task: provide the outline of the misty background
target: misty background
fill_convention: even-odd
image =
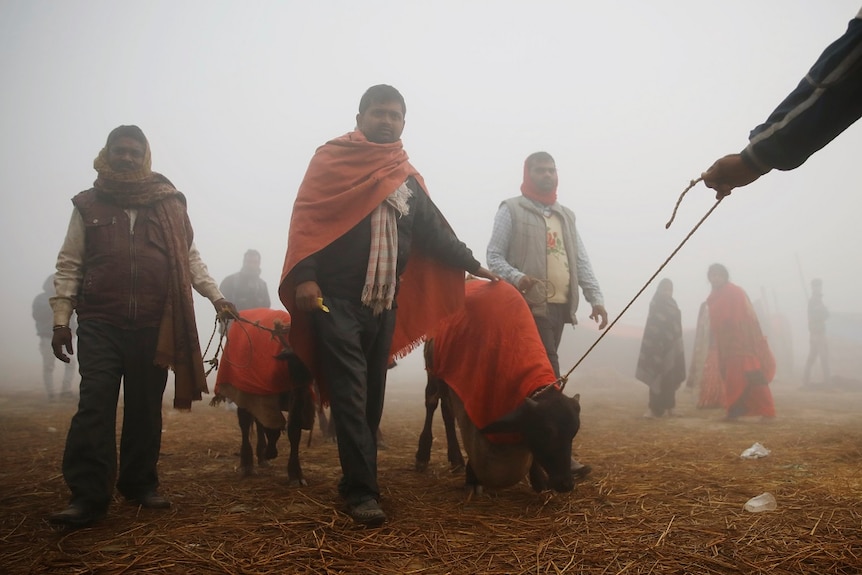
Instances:
[[[352,129],[360,95],[371,85],[387,82],[400,90],[408,103],[403,144],[453,228],[482,262],[499,201],[518,194],[525,156],[542,149],[556,157],[560,202],[572,208],[613,321],[716,200],[701,183],[686,196],[669,231],[664,227],[682,190],[718,157],[744,148],[749,130],[762,122],[860,9],[860,0],[656,1],[422,1],[235,2],[150,0],[136,4],[99,1],[0,0],[0,181],[4,202],[2,217],[4,329],[0,335],[0,385],[40,388],[40,361],[30,304],[52,270],[71,215],[71,196],[91,186],[96,174],[91,165],[111,128],[137,123],[150,139],[154,170],[166,174],[187,197],[197,245],[217,282],[239,269],[244,251],[257,248],[275,307],[293,199],[315,147]],[[721,261],[752,299],[784,315],[792,326],[797,370],[807,354],[806,290],[812,277],[823,278],[825,304],[835,314],[859,314],[860,166],[862,127],[857,124],[794,172],[774,172],[725,199],[658,277],[671,277],[686,329],[694,329],[699,305],[708,296],[707,266]],[[612,334],[638,341],[656,284],[652,284],[595,350],[622,373],[631,376],[634,366],[601,349]],[[561,367],[566,371],[598,335],[583,301],[578,330],[567,329],[561,349]],[[195,296],[202,347],[213,329],[214,311],[205,299]],[[414,353],[405,363],[416,369],[393,371],[394,381],[417,376],[421,357]]]

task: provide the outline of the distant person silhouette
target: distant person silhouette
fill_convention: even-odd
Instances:
[[[32,316],[35,322],[36,330],[39,340],[39,348],[42,358],[42,370],[44,387],[50,401],[56,400],[54,381],[54,369],[56,362],[52,347],[53,327],[53,312],[49,301],[54,292],[54,274],[50,274],[46,279],[43,285],[43,291],[34,298],[32,305]],[[59,395],[59,399],[73,399],[74,395],[71,389],[72,382],[75,376],[77,363],[74,356],[70,356],[70,362],[65,364],[63,370],[63,376]],[[75,319],[73,315],[70,320],[70,328],[74,334],[75,326]]]
[[[831,380],[828,341],[826,330],[826,323],[830,313],[823,302],[822,279],[816,278],[811,281],[812,292],[808,304],[808,325],[810,340],[810,345],[803,378],[803,386],[811,386],[810,376],[814,363],[819,359],[823,375],[823,385],[828,385]]]
[[[249,249],[244,255],[241,270],[226,277],[221,283],[219,288],[225,298],[233,302],[238,311],[257,308],[269,308],[271,303],[267,285],[261,277],[261,255],[257,250]]]
[[[653,418],[665,415],[672,416],[675,405],[675,392],[686,378],[686,368],[682,335],[681,311],[673,297],[673,283],[668,277],[660,281],[650,305],[636,368],[636,378],[649,386],[649,409],[643,416]]]

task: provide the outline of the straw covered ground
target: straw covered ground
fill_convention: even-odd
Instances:
[[[424,412],[420,380],[409,385],[391,385],[383,425],[387,449],[379,454],[382,504],[391,520],[380,529],[357,529],[343,512],[334,491],[339,472],[335,446],[321,441],[317,431],[309,448],[303,439],[302,459],[309,486],[301,488],[286,485],[286,439],[276,464],[243,481],[237,474],[239,433],[234,413],[201,403],[185,414],[166,407],[160,472],[163,492],[175,503],[170,511],[144,510],[116,500],[103,523],[74,532],[50,527],[44,517],[65,505],[67,493],[59,470],[65,434],[74,404],[48,404],[37,391],[0,391],[0,572],[15,574],[212,574],[529,574],[586,573],[593,574],[686,573],[853,574],[862,572],[862,391],[834,389],[802,391],[788,384],[773,386],[778,412],[775,422],[722,423],[720,412],[696,410],[687,391],[678,392],[678,416],[656,420],[643,419],[647,392],[641,384],[613,374],[595,374],[574,379],[567,391],[582,393],[582,429],[574,443],[580,459],[593,467],[593,473],[570,494],[534,493],[526,483],[468,500],[462,488],[463,476],[448,472],[439,417],[431,466],[423,475],[414,471],[413,458]],[[778,510],[761,513],[743,511],[746,500],[767,490],[777,497]],[[745,460],[739,455],[757,441],[772,451],[765,459]]]

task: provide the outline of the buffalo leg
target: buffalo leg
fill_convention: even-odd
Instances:
[[[287,467],[288,481],[291,484],[306,486],[307,484],[301,469],[299,453],[303,423],[310,430],[313,426],[314,409],[311,404],[312,400],[310,389],[296,388],[290,402],[287,425],[287,435],[290,449]]]
[[[540,492],[548,489],[548,477],[544,470],[534,458],[529,469],[529,479],[532,489],[536,492]]]
[[[249,437],[251,432],[251,428],[254,422],[254,418],[251,413],[241,407],[237,407],[237,416],[241,434],[240,463],[240,469],[243,476],[248,476],[254,473],[253,456],[253,452]]]
[[[420,435],[417,451],[415,457],[415,467],[417,471],[426,471],[429,462],[433,440],[432,424],[434,412],[436,411],[439,399],[439,395],[440,381],[432,376],[428,373],[425,391],[425,401],[426,415],[423,429]]]
[[[463,469],[466,465],[460,449],[455,426],[455,419],[449,399],[449,395],[451,391],[445,383],[441,382],[439,391],[441,411],[445,429],[447,444],[447,458],[450,464],[450,470],[454,472]]]
[[[264,442],[263,458],[258,452],[258,461],[260,466],[266,466],[268,461],[276,458],[278,454],[277,444],[282,432],[282,429],[273,429],[264,427],[257,421],[258,429],[263,428]]]
[[[468,500],[471,495],[476,495],[478,496],[482,494],[483,490],[478,478],[475,473],[470,462],[468,461],[465,467],[465,487],[468,493]]]

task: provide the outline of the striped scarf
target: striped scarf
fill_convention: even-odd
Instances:
[[[375,208],[371,215],[371,242],[365,283],[361,299],[362,304],[371,308],[375,316],[392,307],[395,293],[398,244],[397,217],[409,214],[408,201],[412,194],[405,181],[380,204]]]

